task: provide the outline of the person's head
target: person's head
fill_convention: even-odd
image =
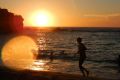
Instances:
[[[83,38],[78,37],[77,40],[78,43],[81,43],[82,39]]]

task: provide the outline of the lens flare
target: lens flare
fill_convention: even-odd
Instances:
[[[31,38],[27,36],[19,36],[17,37],[16,37],[8,41],[4,46],[2,50],[2,61],[5,66],[13,69],[26,69],[34,62],[34,58],[35,54],[37,54],[37,50],[38,50],[37,46],[34,40]],[[33,52],[33,50],[36,51],[36,52]]]

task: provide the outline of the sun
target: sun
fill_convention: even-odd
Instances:
[[[50,12],[46,11],[37,11],[33,13],[32,13],[29,20],[30,20],[31,27],[32,26],[43,27],[47,27],[54,26],[55,21],[54,18],[54,17]]]

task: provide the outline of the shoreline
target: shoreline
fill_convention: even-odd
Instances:
[[[95,76],[85,77],[79,74],[70,74],[58,72],[54,72],[44,71],[38,71],[28,70],[24,70],[18,71],[14,70],[4,67],[0,67],[0,79],[3,80],[118,80],[116,79],[108,79],[96,77]]]

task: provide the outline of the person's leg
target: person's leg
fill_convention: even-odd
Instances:
[[[82,73],[83,76],[85,76],[85,74],[84,69],[82,65],[84,61],[81,57],[79,60],[79,68]]]
[[[86,68],[82,67],[83,71],[85,71],[87,75],[88,76],[89,76],[89,72]]]
[[[79,66],[80,70],[81,71],[83,76],[85,77],[86,76],[84,70],[83,66]]]
[[[89,71],[85,68],[82,66],[84,62],[85,59],[79,59],[79,65],[80,71],[81,71],[84,76],[86,71],[87,76],[89,76]]]

